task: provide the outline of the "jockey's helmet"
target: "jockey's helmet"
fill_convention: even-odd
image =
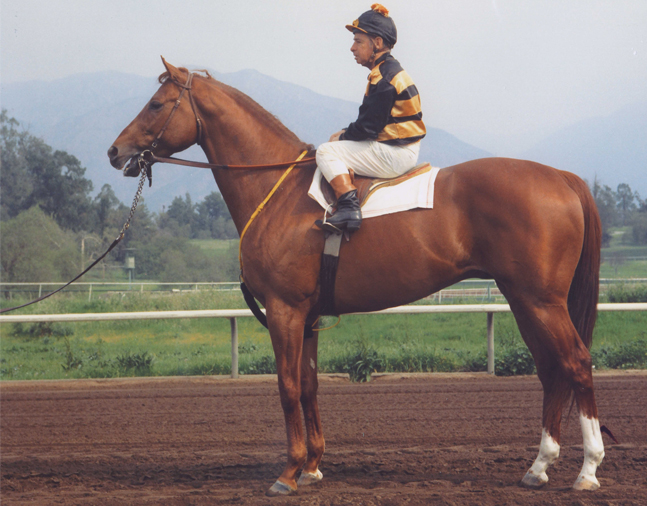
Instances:
[[[387,46],[393,47],[397,40],[397,30],[394,21],[389,15],[389,11],[382,5],[376,3],[371,6],[371,10],[367,11],[362,14],[351,24],[345,27],[352,32],[361,32],[370,35],[381,37]]]

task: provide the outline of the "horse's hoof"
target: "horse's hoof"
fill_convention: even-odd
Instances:
[[[285,496],[294,492],[298,489],[290,486],[278,480],[277,480],[268,491],[265,495],[272,497],[281,495]]]
[[[595,476],[591,477],[582,476],[578,476],[572,488],[575,490],[581,490],[594,491],[600,488],[599,482]]]
[[[298,487],[310,485],[316,483],[317,483],[323,479],[323,475],[318,468],[315,473],[307,472],[303,471],[297,483]]]
[[[548,481],[548,475],[544,472],[539,475],[536,475],[528,471],[520,483],[525,487],[533,489],[538,489],[546,485]]]

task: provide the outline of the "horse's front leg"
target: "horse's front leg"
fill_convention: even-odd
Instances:
[[[305,320],[307,312],[278,301],[269,301],[266,305],[269,329],[276,361],[280,397],[285,419],[288,445],[287,456],[287,464],[283,472],[278,479],[266,493],[271,496],[289,494],[297,490],[296,475],[306,461],[307,451],[303,435],[303,429],[299,404],[301,396],[301,366],[303,347],[303,336]]]
[[[301,367],[301,403],[306,427],[307,441],[307,459],[301,475],[298,481],[299,486],[309,485],[320,481],[323,477],[319,467],[324,451],[325,445],[318,407],[317,396],[318,385],[317,368],[318,331],[314,331],[314,336],[304,339]]]

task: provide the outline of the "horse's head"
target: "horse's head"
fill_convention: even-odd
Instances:
[[[159,156],[167,156],[185,149],[198,141],[199,134],[198,117],[191,99],[189,96],[191,83],[188,70],[181,68],[179,69],[169,64],[162,58],[166,71],[159,79],[162,85],[138,115],[120,134],[108,151],[110,162],[116,169],[122,169],[129,159],[133,159],[126,172],[139,172],[134,161],[139,154],[149,149]],[[183,98],[176,106],[181,94]]]

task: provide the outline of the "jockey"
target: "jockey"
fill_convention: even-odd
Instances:
[[[330,232],[356,231],[361,225],[361,212],[356,190],[348,168],[362,176],[389,178],[397,177],[414,167],[417,163],[421,140],[427,132],[423,123],[419,94],[412,80],[390,53],[397,40],[397,32],[394,21],[389,17],[387,9],[379,4],[373,4],[371,8],[346,28],[354,34],[351,50],[357,63],[370,70],[366,92],[359,110],[358,118],[344,129],[332,135],[329,141],[319,146],[316,155],[317,164],[323,175],[330,183],[337,199],[337,209],[334,215],[324,223],[318,219],[316,225]]]

